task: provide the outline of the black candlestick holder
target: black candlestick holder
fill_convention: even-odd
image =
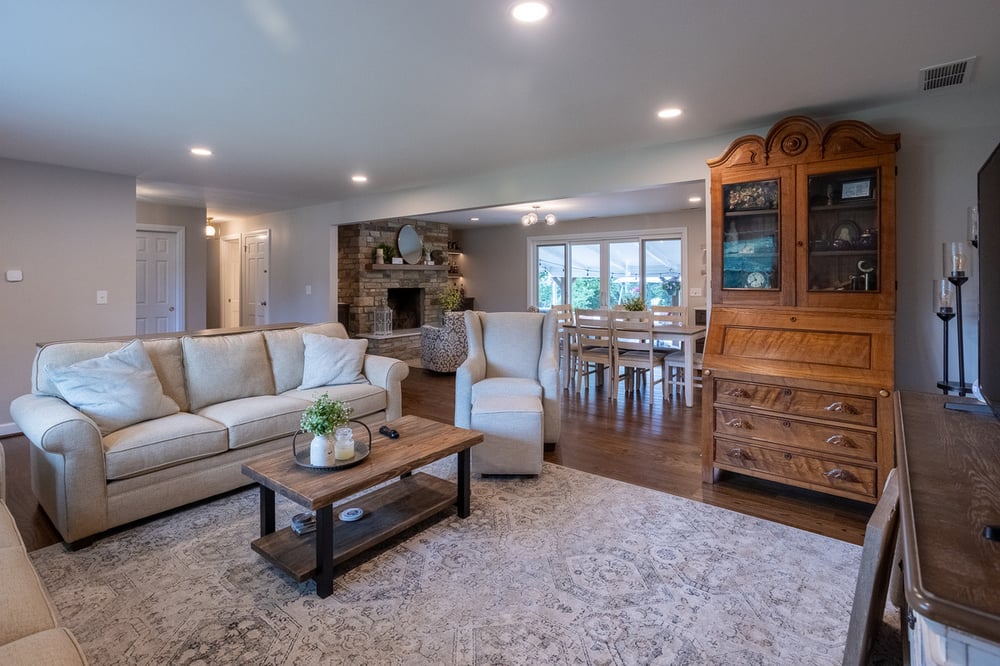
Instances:
[[[943,341],[943,382],[938,382],[937,387],[946,395],[953,391],[962,397],[971,394],[972,387],[965,382],[964,343],[961,288],[968,280],[968,276],[963,272],[953,272],[945,279],[955,287],[955,296],[956,306],[954,312],[950,312],[951,308],[940,310],[936,313],[942,320],[944,328]],[[949,351],[949,339],[948,332],[949,322],[952,318],[956,319],[958,358],[958,383],[950,382],[948,377]]]

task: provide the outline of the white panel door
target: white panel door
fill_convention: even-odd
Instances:
[[[222,327],[227,328],[237,327],[241,325],[240,311],[241,261],[241,243],[238,235],[221,238],[221,299]]]
[[[180,269],[178,259],[178,235],[174,232],[164,232],[137,230],[136,235],[136,334],[158,333],[179,331],[181,327],[177,305],[180,301],[178,275]]]
[[[269,232],[265,231],[251,234],[244,237],[243,287],[243,325],[250,326],[256,326],[268,323],[269,267]]]

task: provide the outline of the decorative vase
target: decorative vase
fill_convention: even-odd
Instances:
[[[430,250],[426,250],[425,253],[425,264],[428,265],[434,265],[434,262]]]
[[[310,445],[310,464],[314,466],[327,466],[334,461],[334,444],[328,435],[315,433]]]
[[[334,456],[336,460],[340,461],[353,459],[355,452],[355,445],[352,428],[347,427],[341,427],[337,429],[335,434],[336,440],[334,444]]]
[[[380,247],[376,249],[376,264],[383,265],[385,261],[384,256],[384,249]]]

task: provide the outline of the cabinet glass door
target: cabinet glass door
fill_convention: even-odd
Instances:
[[[779,206],[780,196],[779,179],[728,184],[722,187],[723,220],[722,285],[723,290],[737,289],[746,290],[781,290],[780,259],[780,225]]]
[[[880,288],[879,246],[880,240],[878,190],[878,169],[861,170],[813,175],[808,178],[808,237],[807,258],[808,274],[807,291],[812,292],[878,292]]]

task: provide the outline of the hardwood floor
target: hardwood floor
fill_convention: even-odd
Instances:
[[[857,544],[863,543],[865,526],[874,506],[732,474],[723,474],[718,483],[710,485],[700,483],[701,417],[700,390],[693,408],[685,408],[682,399],[676,396],[665,402],[657,398],[651,408],[644,394],[608,400],[604,387],[588,391],[564,391],[562,435],[555,449],[544,454],[547,461],[752,515]],[[31,494],[27,439],[22,436],[3,437],[7,463],[7,501],[29,550],[45,547],[61,539]],[[454,420],[454,375],[443,375],[413,367],[403,386],[403,411],[450,423]]]

